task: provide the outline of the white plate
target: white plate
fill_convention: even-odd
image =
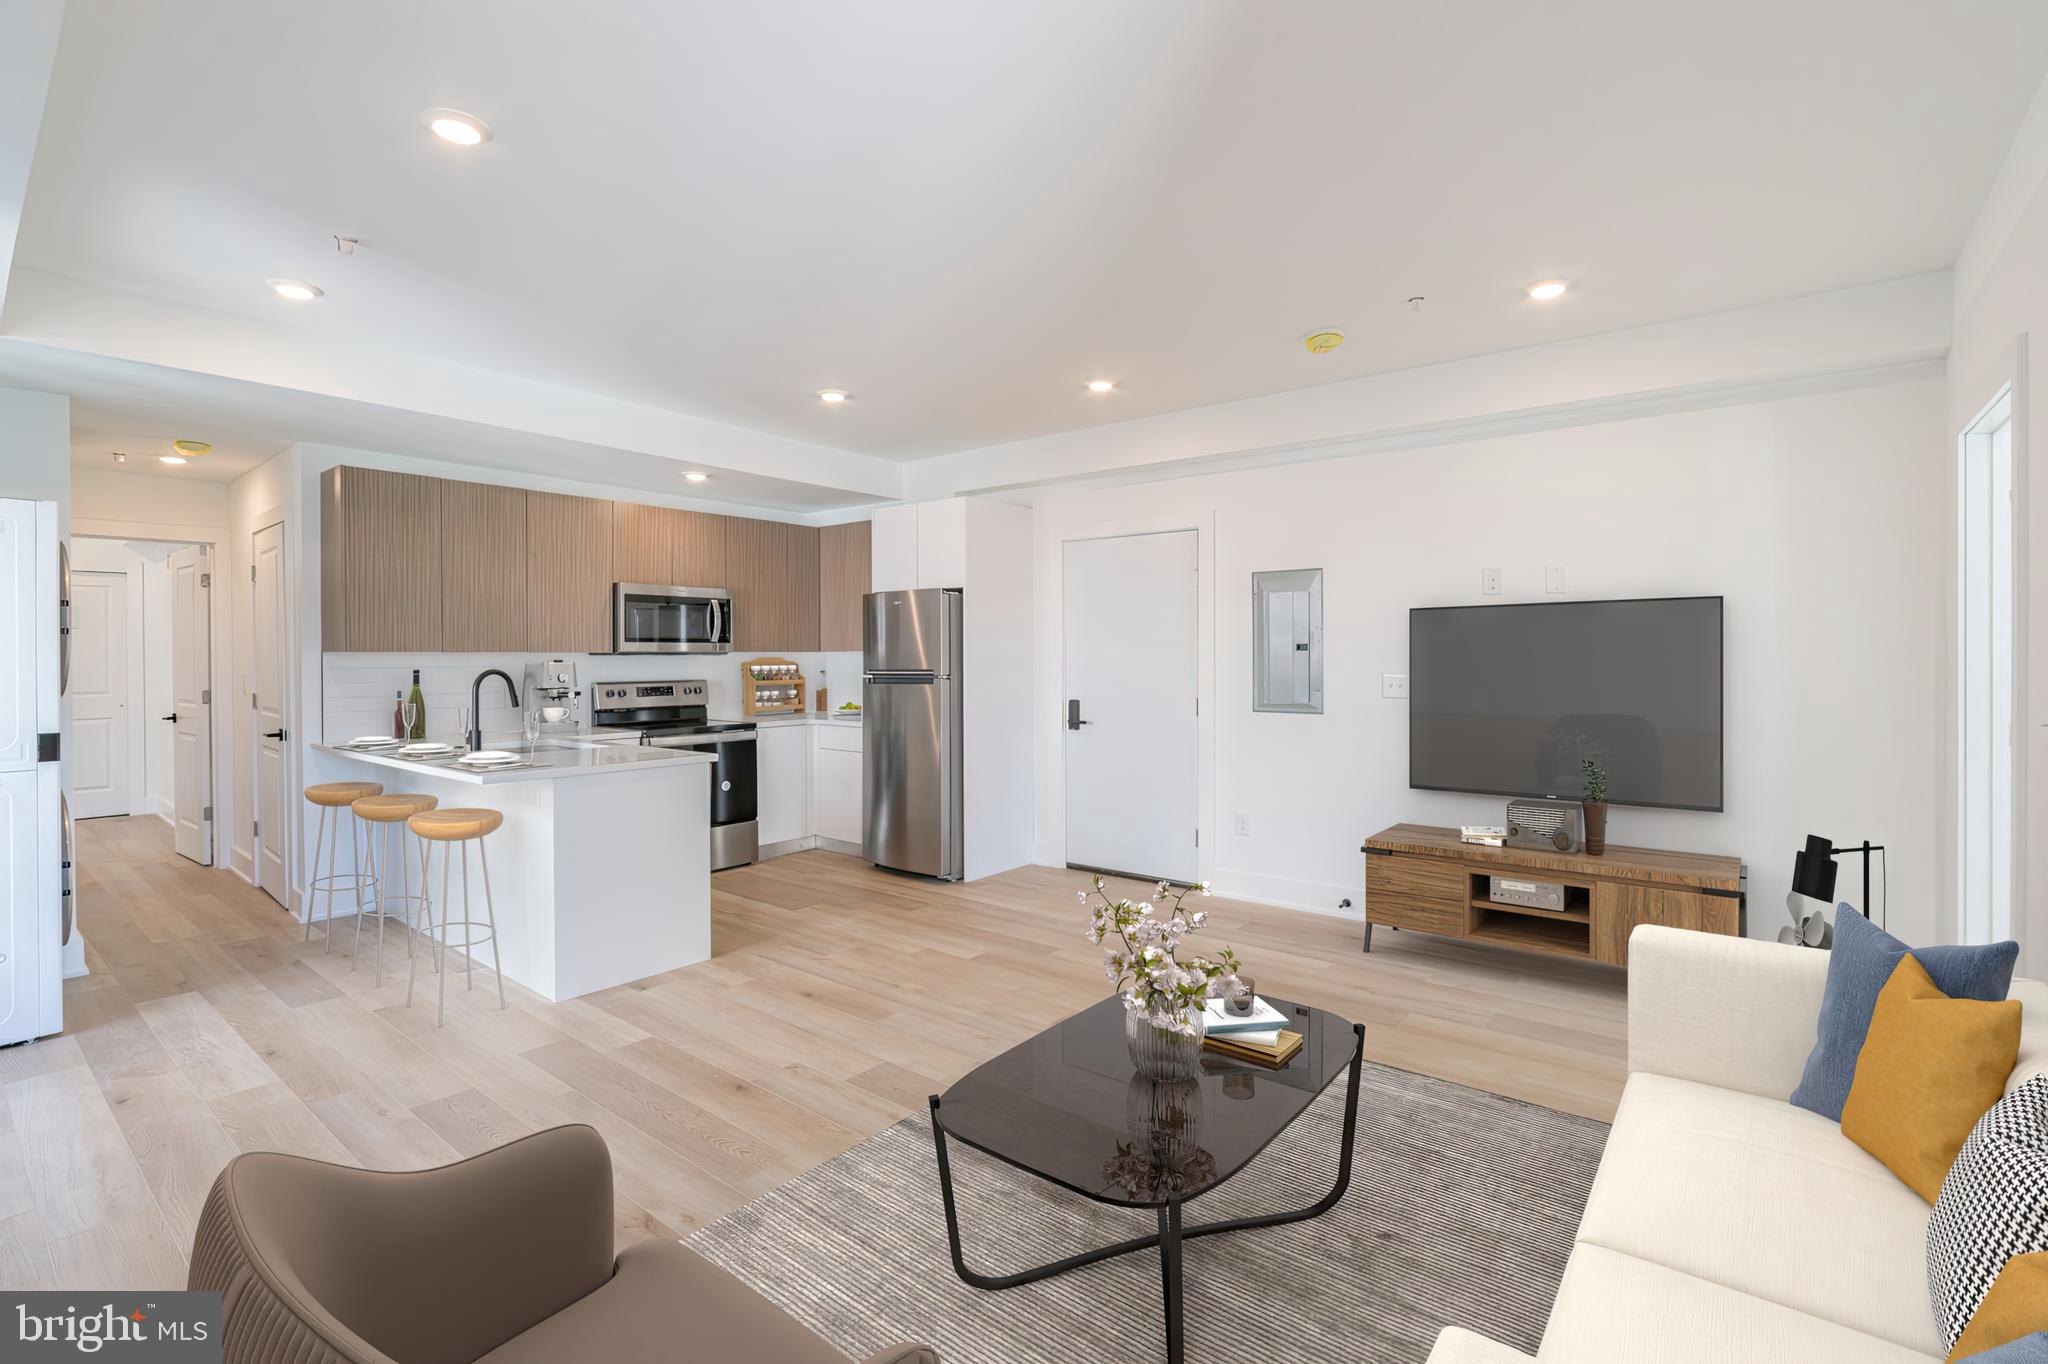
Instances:
[[[396,745],[399,741],[393,738],[381,736],[360,736],[347,741],[346,747],[363,748],[386,747]]]
[[[398,750],[403,755],[440,755],[454,752],[453,747],[445,743],[415,743],[406,745]]]
[[[495,750],[480,750],[465,755],[460,761],[467,764],[486,765],[524,761],[522,755],[507,751]]]

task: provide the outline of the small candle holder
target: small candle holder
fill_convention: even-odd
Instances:
[[[1255,982],[1251,977],[1240,976],[1241,991],[1225,1001],[1224,1009],[1227,1014],[1239,1016],[1249,1016],[1253,1011],[1253,1005],[1255,998]]]

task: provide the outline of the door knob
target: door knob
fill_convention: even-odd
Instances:
[[[282,740],[286,738],[286,731],[282,729],[277,731],[265,732],[262,737],[269,739],[273,739]]]
[[[162,720],[171,722],[175,722],[178,718],[176,714],[175,713],[161,717]]]

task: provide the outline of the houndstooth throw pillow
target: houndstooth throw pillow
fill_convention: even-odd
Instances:
[[[2022,1083],[1986,1112],[1971,1131],[1941,1187],[1928,1225],[1926,1252],[1930,1297],[1945,1350],[1952,1350],[2007,1262],[2016,1256],[2048,1250],[2048,1076],[2035,1076]]]

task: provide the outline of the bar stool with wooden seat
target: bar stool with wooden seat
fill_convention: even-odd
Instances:
[[[419,931],[426,901],[424,879],[420,895],[410,893],[408,857],[405,842],[408,819],[415,814],[436,809],[439,800],[434,796],[414,793],[390,793],[361,797],[350,805],[355,816],[367,825],[365,838],[369,874],[378,889],[369,914],[377,919],[376,944],[376,984],[381,985],[384,922],[392,915],[389,907],[396,904],[402,923],[406,924],[408,957],[414,954],[414,936]],[[399,869],[400,893],[390,895],[379,869]],[[360,956],[361,934],[364,912],[358,912],[351,972]],[[378,834],[384,834],[384,857],[380,860],[378,852]]]
[[[306,786],[303,793],[305,800],[321,809],[310,869],[317,874],[323,843],[328,853],[328,874],[309,876],[306,890],[304,940],[310,942],[314,896],[324,891],[327,896],[323,952],[331,948],[332,897],[337,890],[354,891],[360,915],[364,893],[374,882],[365,870],[357,840],[361,826],[350,807],[360,798],[382,794],[382,785],[371,782],[332,782]],[[336,874],[336,855],[344,816],[348,819],[351,848],[351,872]],[[331,810],[334,824],[333,839],[328,838]]]
[[[427,908],[429,931],[434,933],[436,965],[440,977],[436,1026],[445,1021],[446,974],[440,955],[449,943],[450,930],[459,927],[464,930],[463,948],[467,959],[465,975],[467,988],[473,989],[474,949],[485,941],[491,942],[501,1010],[506,1007],[501,963],[484,839],[503,824],[503,813],[488,808],[448,808],[421,812],[408,817],[407,826],[422,842],[422,892],[428,892],[432,845],[442,844],[443,880],[439,923],[435,925],[431,896]],[[469,896],[468,844],[476,842],[482,871],[487,920],[474,921]],[[464,919],[452,922],[448,916],[451,861],[456,843],[462,848]],[[409,965],[407,1003],[411,1001],[417,959]]]

